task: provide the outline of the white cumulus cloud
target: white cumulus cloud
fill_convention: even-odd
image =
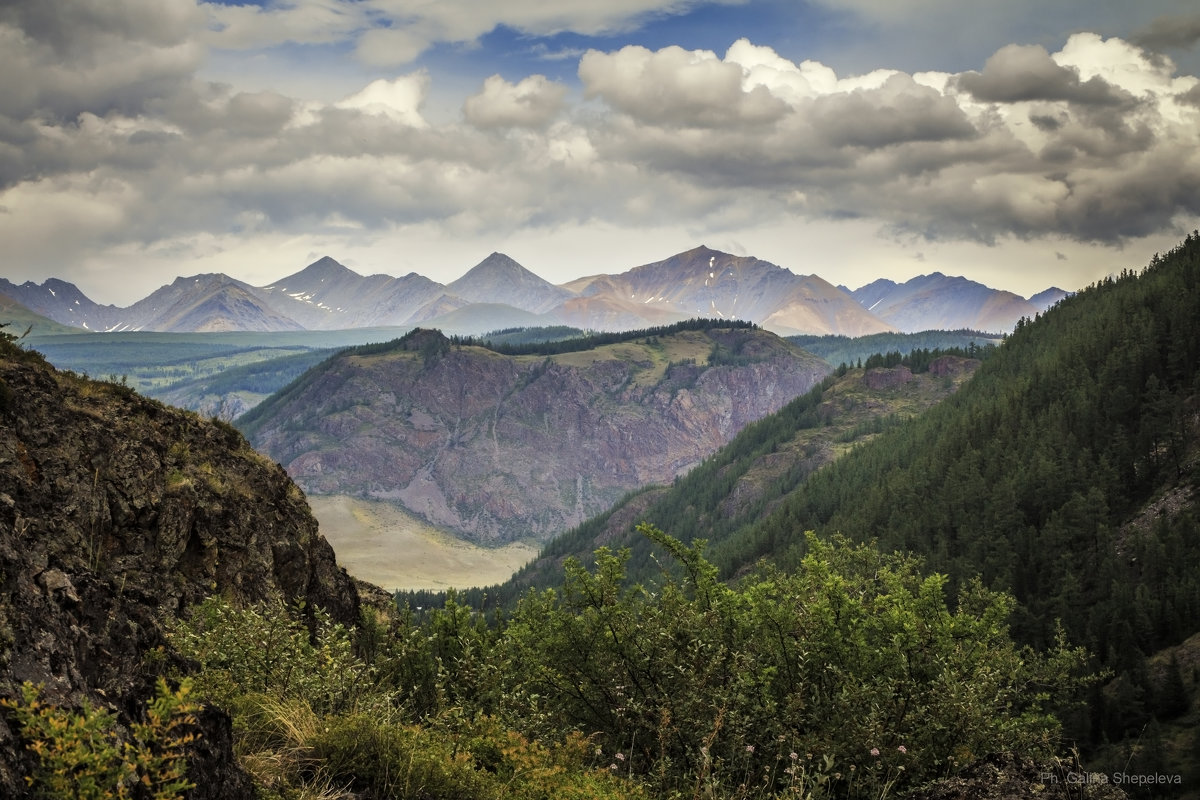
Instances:
[[[564,110],[567,87],[563,84],[552,81],[541,75],[533,75],[513,84],[495,74],[486,79],[480,92],[467,98],[463,108],[464,115],[470,123],[482,128],[502,128],[506,127],[541,128],[549,124]]]

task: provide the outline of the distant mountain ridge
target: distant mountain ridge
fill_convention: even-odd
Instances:
[[[588,276],[554,286],[502,253],[494,253],[446,286],[414,272],[397,278],[386,274],[361,275],[327,256],[267,286],[255,287],[220,273],[181,277],[126,308],[96,304],[72,284],[57,279],[17,285],[0,278],[0,291],[35,312],[62,324],[94,331],[148,330],[165,332],[331,330],[384,326],[436,327],[451,333],[476,335],[499,328],[540,325],[565,325],[597,331],[629,330],[667,324],[695,317],[748,320],[780,335],[805,334],[859,336],[883,332],[965,328],[998,332],[1009,332],[1021,317],[1032,317],[1067,294],[1052,288],[1027,299],[962,278],[935,273],[900,284],[881,279],[852,292],[814,275],[798,275],[785,268],[754,257],[736,256],[703,246],[619,273]]]
[[[969,329],[993,332],[1010,332],[1021,318],[1031,319],[1067,295],[1063,290],[1053,287],[1026,299],[1007,291],[996,290],[966,278],[947,276],[939,272],[918,276],[902,284],[881,278],[850,293],[862,306],[900,331],[910,333],[925,330],[946,330]]]

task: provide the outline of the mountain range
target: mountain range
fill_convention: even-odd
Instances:
[[[731,255],[702,246],[616,274],[600,274],[554,286],[504,254],[493,253],[454,282],[444,285],[415,273],[397,277],[381,274],[362,276],[327,256],[270,285],[258,288],[220,273],[180,277],[126,308],[95,303],[74,285],[58,279],[18,284],[0,278],[0,292],[30,311],[60,324],[92,331],[171,331],[175,332],[333,330],[378,326],[436,327],[450,333],[477,334],[506,327],[560,325],[600,331],[639,329],[699,317],[748,320],[781,335],[809,334],[859,336],[881,332],[963,328],[996,332],[1009,332],[1022,317],[1032,318],[1067,294],[1056,287],[1027,299],[962,278],[935,273],[900,284],[881,279],[852,292],[814,275],[804,276],[758,258]]]

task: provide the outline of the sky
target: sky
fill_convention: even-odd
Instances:
[[[217,272],[265,286],[326,255],[363,274],[416,272],[447,284],[497,250],[553,283],[653,262],[700,245],[759,258],[854,289],[880,277],[900,281],[939,270],[1027,296],[1053,285],[1072,291],[1125,268],[1139,269],[1200,225],[1200,16],[1194,0],[606,0],[220,0],[0,0],[0,276],[16,282],[68,279],[97,302],[127,305],[178,276]]]

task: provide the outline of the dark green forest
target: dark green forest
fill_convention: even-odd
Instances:
[[[699,331],[717,328],[738,330],[758,328],[753,323],[740,320],[716,320],[709,318],[695,318],[671,324],[627,331],[601,332],[593,331],[560,339],[558,334],[576,330],[563,326],[552,328],[513,328],[478,337],[461,335],[442,336],[448,346],[471,346],[482,347],[504,355],[550,355],[591,350],[604,346],[623,342],[669,335],[686,331]],[[429,330],[417,328],[392,341],[347,348],[348,355],[376,355],[403,348],[406,344],[418,337],[428,338]]]
[[[1153,676],[1146,658],[1200,630],[1200,534],[1197,529],[1197,396],[1200,391],[1200,238],[1195,234],[1140,272],[1127,271],[1088,288],[1037,319],[1023,321],[962,391],[915,421],[891,429],[872,444],[812,476],[773,513],[714,545],[712,557],[727,577],[764,557],[786,569],[799,564],[807,547],[801,531],[841,532],[857,540],[874,540],[884,549],[920,554],[929,568],[947,574],[956,585],[977,575],[990,587],[1012,592],[1019,604],[1012,623],[1015,636],[1039,647],[1051,642],[1059,620],[1071,641],[1089,649],[1098,668],[1110,670],[1115,680],[1093,694],[1089,714],[1070,731],[1092,748],[1137,734],[1151,724],[1183,713],[1172,671]]]

